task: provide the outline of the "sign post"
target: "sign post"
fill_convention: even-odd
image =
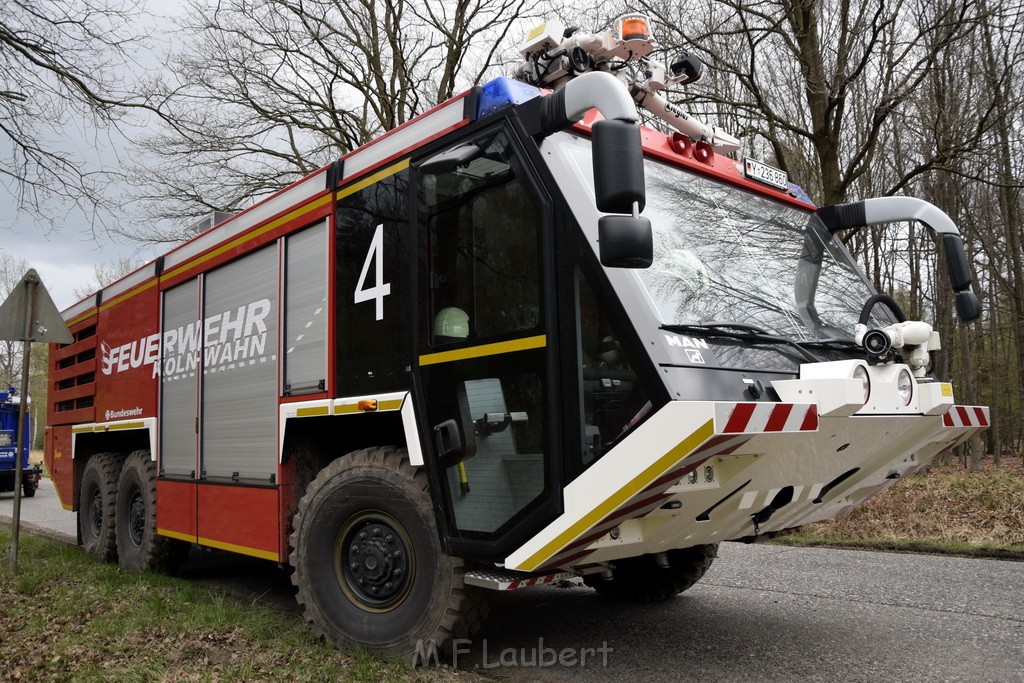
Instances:
[[[29,399],[28,387],[31,343],[36,342],[69,344],[73,342],[73,337],[35,270],[30,268],[0,307],[0,340],[23,342],[21,397],[18,414],[17,442],[15,460],[15,494],[13,512],[12,542],[10,550],[11,573],[16,573],[19,545],[20,517],[20,507],[23,484],[23,453],[26,440],[25,415]]]

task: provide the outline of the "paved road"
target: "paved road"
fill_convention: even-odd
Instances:
[[[719,558],[701,583],[675,600],[655,605],[614,604],[598,599],[584,586],[534,588],[495,596],[489,620],[458,661],[459,666],[499,678],[565,680],[583,675],[592,680],[841,680],[848,681],[929,680],[1024,681],[1024,563],[851,551],[723,544]],[[218,553],[193,553],[188,575],[201,581],[228,582],[231,588],[294,610],[288,579],[271,564]],[[23,501],[23,518],[74,538],[74,515],[59,508],[51,488],[42,488],[34,499]],[[0,494],[0,517],[10,516],[12,494]],[[543,666],[561,655],[576,666]],[[585,672],[577,665],[587,647]]]
[[[62,508],[50,479],[43,478],[35,496],[31,498],[21,497],[21,520],[42,527],[50,532],[48,536],[76,542],[76,514]],[[9,520],[13,514],[14,492],[0,492],[0,519]]]

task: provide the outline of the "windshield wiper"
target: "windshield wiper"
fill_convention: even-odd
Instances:
[[[815,363],[819,361],[800,344],[786,338],[770,334],[761,328],[750,324],[738,322],[708,322],[699,324],[669,325],[663,325],[661,329],[677,333],[721,337],[761,343],[786,345],[796,350],[800,356],[809,362]]]
[[[845,351],[863,351],[863,347],[852,340],[845,338],[835,337],[804,342],[797,342],[800,346],[826,350]]]

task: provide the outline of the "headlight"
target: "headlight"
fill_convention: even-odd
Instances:
[[[853,372],[853,377],[861,381],[863,393],[863,401],[866,405],[870,395],[870,380],[867,369],[864,365],[858,365]]]
[[[909,406],[913,395],[913,387],[914,381],[910,373],[906,369],[902,369],[897,378],[897,391],[905,406]]]

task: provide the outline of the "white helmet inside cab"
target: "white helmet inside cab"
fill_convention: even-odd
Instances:
[[[435,337],[446,337],[452,340],[463,340],[469,337],[469,319],[467,313],[458,307],[447,307],[438,312],[435,317],[433,333]]]

